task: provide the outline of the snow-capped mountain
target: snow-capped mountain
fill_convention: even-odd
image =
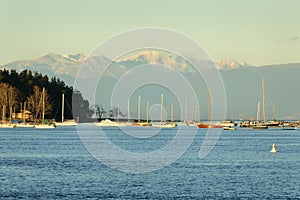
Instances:
[[[228,104],[227,107],[232,116],[239,116],[239,112],[244,114],[243,118],[256,115],[256,105],[261,93],[261,78],[264,76],[267,94],[275,101],[267,103],[276,105],[276,113],[280,114],[275,118],[280,119],[284,114],[284,118],[289,117],[295,119],[299,119],[300,115],[298,99],[300,98],[298,91],[299,83],[300,63],[270,65],[257,67],[246,64],[241,64],[235,61],[218,61],[215,66],[219,69],[225,86]],[[56,76],[64,81],[72,87],[78,71],[82,67],[90,67],[85,71],[87,75],[100,76],[99,71],[99,67],[105,67],[109,64],[109,68],[105,72],[105,89],[113,86],[119,78],[132,68],[144,64],[160,64],[174,68],[189,79],[193,81],[197,92],[201,92],[203,99],[201,102],[205,102],[207,98],[203,94],[206,88],[201,86],[200,76],[194,76],[194,69],[190,66],[188,62],[179,56],[164,52],[148,50],[135,53],[132,53],[128,56],[120,58],[114,62],[104,56],[97,56],[87,57],[82,54],[70,54],[66,55],[48,54],[41,57],[30,60],[22,60],[9,63],[1,66],[0,69],[14,69],[18,71],[27,70],[37,71],[50,77]],[[267,108],[268,112],[268,116],[272,117],[271,108]],[[103,97],[107,96],[104,90],[102,94]],[[82,77],[83,79],[85,74],[78,73]]]
[[[39,72],[51,76],[56,76],[63,75],[74,76],[81,65],[85,58],[86,57],[82,54],[68,55],[63,56],[56,54],[50,53],[52,54],[48,54],[41,57],[30,60],[23,60],[12,62],[8,64],[2,66],[2,68],[10,69],[14,69],[18,71],[22,71],[22,70],[26,69]]]
[[[143,64],[160,64],[177,70],[180,72],[184,72],[195,73],[195,71],[191,65],[185,60],[181,57],[167,52],[155,50],[145,50],[134,54],[133,55],[124,57],[117,60],[118,63],[128,66],[132,65]]]
[[[76,54],[72,54],[62,55],[51,53],[34,59],[28,60],[21,60],[12,62],[1,66],[1,69],[14,69],[18,71],[21,71],[25,69],[39,72],[47,75],[51,77],[55,76],[63,78],[68,79],[67,82],[76,76],[77,72],[82,65],[83,64],[94,66],[94,68],[107,65],[111,63],[110,71],[107,72],[107,75],[116,78],[130,68],[136,66],[143,64],[160,64],[168,67],[173,68],[183,73],[195,73],[195,71],[191,65],[185,60],[179,56],[165,52],[159,51],[150,50],[146,50],[141,52],[136,53],[129,56],[123,57],[113,62],[108,58],[104,56],[97,56],[87,57],[83,54],[80,53]],[[244,66],[234,61],[216,61],[216,67],[221,70],[237,69]]]
[[[244,67],[255,67],[246,63],[239,63],[233,60],[220,60],[215,62],[215,66],[220,70],[229,70],[238,69]]]
[[[218,60],[215,64],[217,68],[223,70],[221,69],[227,70],[240,68],[242,65],[235,61],[221,60],[219,62]]]

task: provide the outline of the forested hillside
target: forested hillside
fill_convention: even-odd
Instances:
[[[42,88],[45,88],[45,117],[49,119],[54,119],[57,121],[61,121],[62,98],[62,94],[65,94],[65,104],[64,115],[65,119],[79,118],[81,122],[87,120],[93,115],[93,111],[90,107],[89,102],[82,97],[80,91],[73,91],[73,88],[67,85],[61,79],[54,77],[50,78],[46,75],[37,72],[33,72],[30,70],[25,70],[19,73],[15,70],[0,70],[0,106],[1,114],[0,112],[1,119],[5,119],[12,118],[12,113],[17,113],[22,112],[24,108],[31,112],[31,116],[32,120],[40,118],[42,110],[41,105]],[[72,97],[77,100],[73,104],[73,106],[77,106],[81,108],[80,111],[73,116],[72,107]]]

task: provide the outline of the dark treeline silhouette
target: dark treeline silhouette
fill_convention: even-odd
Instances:
[[[86,121],[90,119],[94,111],[90,107],[89,102],[83,98],[80,91],[73,91],[72,87],[68,86],[61,80],[59,78],[53,77],[50,80],[47,75],[43,75],[37,72],[33,72],[30,70],[25,70],[19,73],[15,70],[8,71],[10,70],[0,70],[0,85],[1,83],[0,92],[2,95],[2,99],[0,99],[1,109],[5,107],[9,114],[9,107],[16,112],[22,112],[22,106],[26,101],[28,106],[26,108],[33,113],[36,112],[37,108],[32,108],[34,104],[29,102],[29,101],[34,99],[34,96],[39,96],[36,94],[39,88],[40,89],[44,87],[47,93],[48,97],[46,104],[48,105],[45,113],[45,117],[49,119],[54,119],[57,121],[61,121],[62,117],[61,115],[62,103],[62,95],[64,92],[64,99],[65,103],[64,112],[64,119],[75,119],[79,118],[81,122],[82,121]],[[76,99],[76,100],[73,106],[80,107],[80,112],[76,112],[76,116],[73,116],[72,107],[72,97]],[[9,97],[15,101],[11,102]],[[14,93],[13,95],[9,93]]]

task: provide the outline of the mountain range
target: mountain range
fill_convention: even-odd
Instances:
[[[257,103],[261,98],[261,79],[264,78],[265,82],[267,118],[286,119],[300,119],[300,108],[299,103],[300,95],[299,91],[300,81],[299,77],[300,71],[300,63],[277,64],[261,66],[252,66],[245,63],[241,64],[235,61],[222,61],[215,62],[216,67],[218,68],[223,80],[226,92],[227,100],[227,118],[231,118],[238,119],[242,118],[247,119],[256,117],[257,107]],[[51,53],[35,59],[16,61],[0,66],[1,69],[13,69],[20,71],[26,69],[39,72],[47,75],[51,77],[55,76],[63,80],[69,85],[73,85],[77,73],[81,66],[88,63],[96,68],[99,64],[104,65],[111,63],[110,67],[105,72],[104,77],[106,78],[107,90],[125,73],[134,67],[147,64],[156,64],[168,66],[171,69],[175,69],[194,83],[194,89],[201,91],[199,95],[202,103],[201,118],[207,118],[207,96],[204,91],[203,80],[197,83],[196,70],[187,61],[179,56],[154,50],[144,50],[146,51],[137,52],[117,59],[113,62],[104,56],[99,56],[87,57],[83,54],[76,54],[60,55]],[[101,96],[107,95],[107,91],[103,91]],[[97,70],[93,73],[97,74]],[[101,102],[95,102],[100,104]]]

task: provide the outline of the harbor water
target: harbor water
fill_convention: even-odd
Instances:
[[[270,129],[264,130],[238,129],[234,131],[222,131],[221,136],[212,150],[205,158],[199,158],[199,150],[207,131],[206,129],[198,129],[195,138],[185,153],[171,164],[161,169],[145,173],[127,173],[111,168],[94,158],[88,151],[79,137],[76,127],[59,127],[49,130],[40,130],[32,128],[23,129],[19,128],[7,129],[0,129],[0,199],[220,199],[225,198],[236,199],[300,199],[300,130],[290,130]],[[123,149],[134,152],[154,151],[168,144],[176,134],[178,127],[174,129],[163,129],[152,138],[134,138],[125,134],[118,127],[106,128],[105,133],[111,141]],[[154,128],[148,127],[124,127],[127,131],[137,134],[142,130],[146,132]],[[269,153],[274,142],[277,148],[277,153]],[[186,132],[192,131],[192,127],[183,127]],[[92,128],[92,124],[85,127],[87,132]],[[122,163],[122,158],[118,161]]]

